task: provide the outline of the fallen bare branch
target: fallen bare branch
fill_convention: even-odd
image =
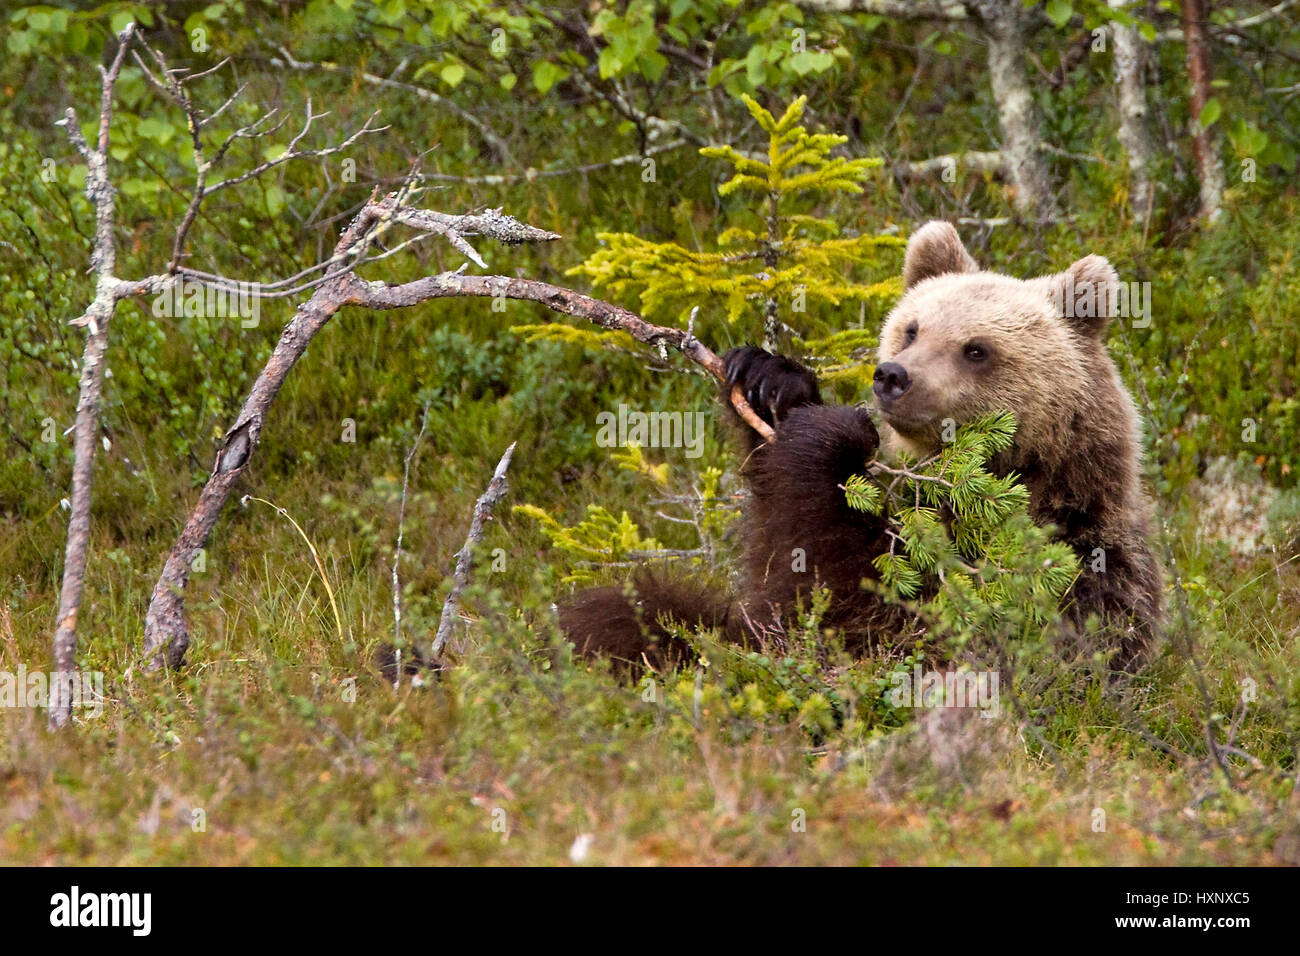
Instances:
[[[345,305],[374,310],[405,308],[439,298],[471,296],[536,301],[557,312],[585,319],[607,329],[625,331],[637,340],[665,351],[671,345],[723,383],[726,377],[724,361],[695,338],[693,331],[656,326],[623,308],[545,282],[497,275],[467,275],[457,270],[393,286],[380,281],[363,281],[350,265],[327,277],[288,322],[274,351],[249,392],[235,424],[226,435],[216,463],[196,505],[167,558],[151,598],[145,624],[145,653],[148,668],[179,667],[190,642],[182,605],[192,559],[205,542],[257,444],[270,406],[291,370],[320,329]],[[342,233],[332,258],[341,261],[357,256],[371,244],[379,231],[394,222],[428,230],[449,238],[479,235],[507,244],[553,240],[559,236],[520,222],[496,210],[460,216],[402,207],[402,194],[395,193],[366,205]],[[730,397],[740,417],[767,439],[774,431],[746,403],[737,388]]]

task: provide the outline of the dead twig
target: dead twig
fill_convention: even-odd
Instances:
[[[464,544],[457,554],[452,589],[445,600],[435,638],[432,645],[430,660],[436,661],[446,647],[459,614],[460,598],[464,590],[468,585],[474,547],[483,541],[485,523],[489,521],[496,506],[504,497],[508,490],[507,473],[516,445],[513,441],[499,460],[487,488],[477,501],[474,508],[469,531]]]
[[[413,443],[404,460],[403,478],[392,572],[393,603],[395,634],[394,644],[395,666],[394,690],[399,689],[402,671],[401,619],[402,615],[399,571],[404,529],[404,517],[412,462],[422,442],[427,427],[430,405],[426,404],[423,411],[420,428]]]

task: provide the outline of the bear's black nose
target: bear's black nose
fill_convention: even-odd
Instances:
[[[893,401],[900,397],[910,388],[911,380],[905,368],[897,363],[887,362],[879,364],[875,370],[873,389],[878,398],[888,401]]]

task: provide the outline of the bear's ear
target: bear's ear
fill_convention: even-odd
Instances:
[[[1078,333],[1085,336],[1100,339],[1115,314],[1119,278],[1116,270],[1106,258],[1098,255],[1089,255],[1077,261],[1063,273],[1040,280],[1057,315]]]
[[[912,235],[907,245],[903,270],[904,288],[909,289],[921,281],[938,275],[973,272],[978,271],[978,265],[965,249],[955,228],[948,222],[936,220],[928,223]]]

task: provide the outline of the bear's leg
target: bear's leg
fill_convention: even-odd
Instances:
[[[866,411],[848,406],[808,405],[792,409],[777,427],[774,440],[753,450],[744,468],[753,495],[746,516],[745,597],[752,617],[787,615],[817,587],[829,588],[833,599],[823,624],[843,629],[848,647],[863,648],[878,636],[896,633],[906,616],[863,588],[863,580],[878,577],[871,561],[889,547],[884,518],[849,507],[843,486],[851,476],[864,474],[879,445],[878,435]]]
[[[744,602],[746,616],[756,624],[786,617],[818,587],[829,588],[833,599],[823,623],[843,629],[848,646],[862,650],[875,635],[898,633],[906,616],[862,588],[864,579],[877,577],[872,560],[889,546],[883,518],[849,508],[843,486],[852,475],[862,475],[879,448],[879,436],[868,414],[861,408],[823,405],[814,373],[792,360],[751,346],[727,353],[727,386],[737,385],[758,414],[775,427],[775,437],[767,443],[746,427],[746,458],[742,469],[753,493],[747,509]]]
[[[743,637],[731,612],[730,603],[705,586],[669,579],[663,574],[641,569],[628,584],[589,589],[557,603],[560,629],[579,654],[609,656],[621,672],[634,671],[647,664],[657,669],[674,666],[690,659],[693,651],[688,644],[670,633],[667,622],[692,628],[701,627],[720,630],[726,639],[740,641]]]

